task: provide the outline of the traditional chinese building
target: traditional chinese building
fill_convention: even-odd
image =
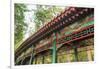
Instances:
[[[92,61],[94,60],[94,9],[92,8],[73,7],[68,7],[70,8],[65,9],[65,11],[63,12],[48,23],[44,26],[41,28],[35,33],[22,43],[15,52],[15,65],[21,65],[38,64],[43,64],[60,63],[75,62]]]

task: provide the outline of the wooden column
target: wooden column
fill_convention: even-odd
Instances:
[[[78,56],[77,47],[75,47],[74,50],[75,57],[75,61],[78,61]]]
[[[21,65],[23,65],[23,61],[26,59],[24,57],[22,61],[21,60]]]
[[[42,58],[42,64],[44,64],[44,54],[41,55],[43,55]]]
[[[32,53],[30,59],[29,64],[32,64],[33,63],[34,53],[34,46],[32,44]]]
[[[54,33],[54,38],[53,42],[52,46],[53,44],[52,51],[52,63],[56,63],[57,62],[57,58],[56,47],[56,33]]]
[[[78,56],[77,45],[79,43],[75,42],[73,43],[72,44],[74,50],[75,60],[76,61],[78,61]]]

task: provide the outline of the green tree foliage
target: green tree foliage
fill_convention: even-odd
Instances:
[[[22,40],[24,36],[24,35],[27,25],[24,21],[24,13],[26,9],[26,5],[22,4],[15,4],[14,7],[14,40],[15,46],[19,44],[17,43],[20,43]]]
[[[35,31],[36,31],[42,26],[46,23],[50,21],[52,19],[53,19],[54,16],[57,16],[58,13],[61,12],[61,8],[54,6],[47,6],[37,5],[37,10],[35,12],[35,20],[34,18],[35,26]]]

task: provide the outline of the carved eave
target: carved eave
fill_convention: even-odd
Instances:
[[[94,9],[92,8],[78,8],[70,7],[70,8],[66,10],[55,18],[48,23],[44,26],[31,36],[22,43],[19,48],[15,51],[15,55],[18,56],[20,53],[21,55],[21,52],[25,50],[31,46],[33,44],[34,44],[45,37],[49,35],[47,34],[52,34],[53,32],[61,29],[79,20],[93,13],[94,11]]]

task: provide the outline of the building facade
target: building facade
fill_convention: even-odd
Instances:
[[[41,28],[35,33],[22,43],[19,48],[15,51],[15,65],[22,65],[39,64],[46,64],[59,63],[76,62],[82,62],[93,61],[94,59],[94,8],[90,8],[74,7],[70,7],[64,10],[66,11],[63,12],[48,23],[44,26]]]

